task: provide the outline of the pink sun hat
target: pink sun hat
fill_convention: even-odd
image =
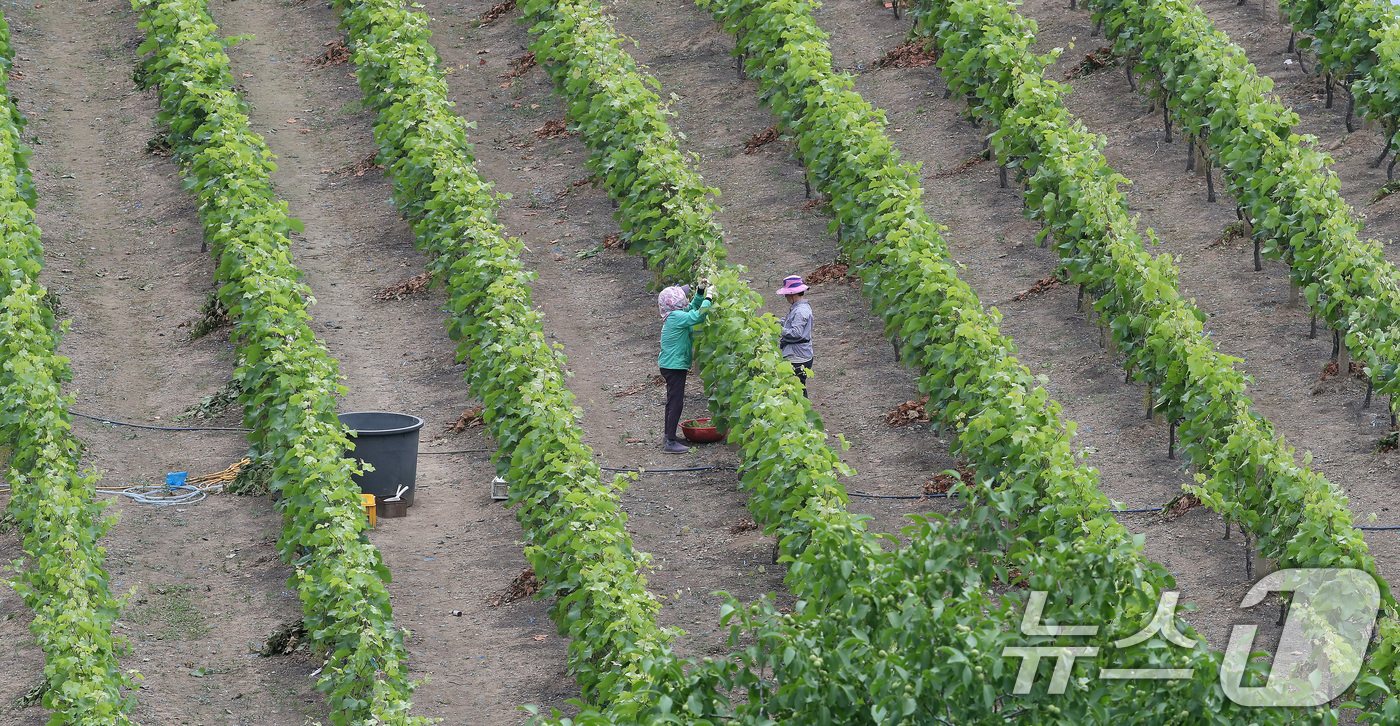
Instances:
[[[784,295],[801,293],[807,290],[808,286],[803,283],[801,276],[794,275],[785,278],[783,287],[776,291],[776,294]]]

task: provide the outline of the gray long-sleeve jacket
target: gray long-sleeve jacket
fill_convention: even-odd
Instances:
[[[792,305],[789,312],[782,322],[782,335],[780,339],[780,350],[786,360],[797,363],[813,360],[814,356],[811,340],[813,324],[813,316],[809,303],[804,299],[800,299]]]

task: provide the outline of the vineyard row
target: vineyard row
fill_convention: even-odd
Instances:
[[[417,246],[429,256],[428,270],[436,283],[445,284],[448,300],[448,329],[469,369],[464,374],[472,393],[484,402],[483,418],[497,443],[496,471],[508,480],[510,500],[525,533],[527,557],[544,586],[540,596],[554,598],[550,613],[561,632],[570,636],[569,665],[586,700],[612,700],[629,691],[645,662],[666,658],[674,632],[656,625],[660,604],[646,588],[647,555],[634,551],[617,493],[628,481],[620,476],[615,487],[604,481],[590,449],[581,441],[577,407],[565,381],[565,357],[545,340],[542,314],[532,306],[529,283],[535,275],[522,265],[520,239],[508,238],[494,216],[499,198],[477,172],[464,120],[452,112],[448,86],[429,38],[427,16],[393,0],[346,0],[340,3],[341,22],[351,39],[357,78],[368,106],[379,112],[374,134],[381,150],[378,158],[394,181],[394,196],[405,219],[411,220]]]
[[[53,713],[51,722],[81,726],[126,726],[135,699],[122,691],[134,689],[138,674],[121,670],[118,658],[128,652],[125,640],[112,637],[111,629],[124,600],[113,597],[100,540],[112,523],[101,516],[105,505],[94,501],[97,473],[78,469],[84,445],[73,435],[67,409],[73,400],[60,389],[72,377],[68,359],[55,353],[65,327],[56,320],[46,289],[37,282],[43,260],[40,231],[34,221],[35,192],[27,164],[29,152],[20,139],[25,120],[14,106],[6,85],[14,54],[7,22],[0,16],[0,362],[0,460],[8,465],[5,475],[13,494],[8,509],[17,521],[27,559],[13,584],[35,616],[29,627],[45,657],[43,706]]]
[[[1372,166],[1378,167],[1392,148],[1400,123],[1400,23],[1395,14],[1395,5],[1381,0],[1293,0],[1283,7],[1295,31],[1307,34],[1289,47],[1301,57],[1304,52],[1312,51],[1317,59],[1320,71],[1326,73],[1328,108],[1331,104],[1334,84],[1340,82],[1347,88],[1351,98],[1346,119],[1348,132],[1353,131],[1352,116],[1357,115],[1377,121],[1385,130],[1385,147]],[[1392,178],[1398,155],[1387,168],[1387,179]]]
[[[1287,262],[1294,284],[1303,288],[1314,312],[1339,334],[1341,347],[1363,363],[1375,391],[1389,395],[1392,418],[1400,385],[1396,362],[1400,359],[1400,272],[1386,260],[1378,242],[1357,239],[1361,225],[1340,194],[1338,180],[1312,138],[1290,133],[1299,117],[1268,94],[1273,83],[1257,74],[1242,50],[1217,30],[1199,8],[1179,0],[1093,2],[1092,6],[1118,52],[1133,59],[1133,70],[1153,79],[1189,139],[1200,139],[1222,168],[1222,177],[1264,254]],[[1201,489],[1203,499],[1230,518],[1240,521],[1258,536],[1261,552],[1287,566],[1355,566],[1375,574],[1375,565],[1338,489],[1294,462],[1293,451],[1277,441],[1261,448],[1240,447],[1250,439],[1235,437],[1212,462],[1214,472]],[[1356,687],[1356,696],[1367,704],[1367,719],[1400,722],[1400,626],[1394,601],[1380,577],[1386,614],[1378,624],[1379,640]],[[1267,442],[1274,432],[1261,420],[1240,419],[1250,436]]]
[[[404,632],[394,625],[387,587],[389,574],[377,549],[368,541],[358,485],[351,478],[357,464],[343,454],[351,444],[336,414],[336,396],[344,392],[336,362],[310,329],[307,307],[313,301],[292,260],[288,235],[303,228],[275,193],[270,177],[276,166],[263,138],[250,130],[245,101],[235,92],[225,48],[243,38],[222,39],[202,0],[135,0],[147,38],[138,52],[151,54],[134,73],[139,86],[156,88],[161,110],[156,119],[186,176],[185,188],[197,194],[205,238],[218,261],[219,300],[236,322],[232,335],[240,360],[235,374],[254,456],[268,466],[284,524],[278,545],[282,560],[295,570],[291,582],[299,594],[310,640],[329,655],[316,686],[329,695],[333,724],[426,724],[425,719],[408,716],[414,683],[408,682]]]

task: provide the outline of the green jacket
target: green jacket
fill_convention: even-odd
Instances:
[[[683,370],[689,370],[692,364],[692,327],[700,323],[707,317],[711,302],[697,294],[687,309],[674,311],[667,316],[663,323],[661,338],[661,347],[658,362],[660,368]]]

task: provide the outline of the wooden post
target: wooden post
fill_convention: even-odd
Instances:
[[[1242,528],[1241,533],[1243,537],[1245,553],[1247,580],[1253,580],[1253,569],[1252,550],[1249,533]]]
[[[1205,161],[1203,165],[1205,166],[1205,201],[1210,201],[1210,203],[1215,203],[1215,176],[1211,174],[1211,157],[1205,157]]]
[[[1351,87],[1351,83],[1346,83],[1349,101],[1345,122],[1348,133],[1355,132],[1353,121],[1354,117],[1355,97]]]

